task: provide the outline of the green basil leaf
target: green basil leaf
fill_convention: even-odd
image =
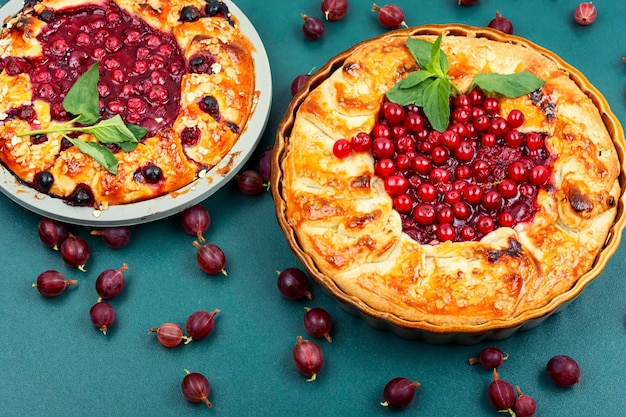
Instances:
[[[428,78],[435,77],[437,75],[427,70],[420,70],[412,73],[408,76],[396,84],[399,88],[404,89],[410,88],[418,85]]]
[[[387,97],[391,102],[405,106],[410,104],[414,104],[418,90],[420,90],[419,86],[415,86],[410,88],[400,88],[398,84],[396,84],[386,93]]]
[[[418,64],[421,68],[425,67],[430,61],[433,44],[425,40],[408,37],[406,43],[407,46],[410,52]]]
[[[433,70],[436,74],[440,76],[445,77],[449,69],[449,62],[446,55],[441,51],[442,34],[440,34],[432,46],[431,53],[430,61],[430,65],[432,65]]]
[[[95,125],[83,128],[82,131],[90,133],[96,137],[101,143],[107,143],[120,144],[126,142],[136,143],[137,141],[135,135],[126,125],[118,114],[111,118],[103,120],[96,124]]]
[[[510,98],[519,97],[532,92],[544,85],[545,81],[526,71],[510,74],[484,73],[476,75],[473,80],[470,89],[477,86],[487,92],[498,93]]]
[[[407,89],[397,89],[395,85],[387,94],[387,98],[393,102],[405,106],[411,104],[413,104],[419,107],[424,107],[424,92],[437,78],[427,78],[418,85]]]
[[[87,125],[95,123],[99,117],[99,96],[97,88],[99,77],[99,70],[98,63],[96,63],[77,79],[68,92],[62,103],[63,107],[68,113],[79,116],[75,121],[76,123],[87,124]]]
[[[100,165],[113,175],[117,175],[118,160],[111,150],[97,142],[88,142],[78,139],[73,139],[66,136],[67,139],[83,153],[93,158]]]
[[[137,125],[126,123],[126,127],[130,130],[137,140],[141,140],[147,133],[147,129]]]
[[[423,90],[423,106],[424,112],[432,127],[437,131],[442,132],[446,130],[448,126],[450,116],[449,99],[451,92],[451,82],[449,79],[437,78]]]
[[[118,144],[123,152],[128,152],[132,151],[138,146],[138,142],[123,142]]]

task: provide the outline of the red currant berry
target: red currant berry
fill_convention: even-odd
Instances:
[[[500,194],[505,198],[509,199],[517,197],[518,193],[518,188],[516,183],[510,179],[506,179],[498,184],[497,188]]]
[[[376,124],[373,129],[371,133],[372,138],[375,140],[381,138],[390,139],[392,135],[391,129],[388,125],[382,124]]]
[[[372,140],[370,135],[364,132],[360,132],[351,138],[351,145],[352,149],[356,152],[369,152],[371,149]]]
[[[388,138],[378,138],[373,141],[372,146],[372,152],[373,156],[377,159],[386,158],[390,158],[394,155],[395,151],[395,146],[392,140]]]
[[[416,133],[424,131],[425,123],[424,117],[419,114],[413,113],[409,113],[405,118],[403,124],[409,132]]]
[[[411,212],[413,205],[413,199],[409,195],[405,194],[397,195],[393,200],[393,204],[395,209],[400,213],[407,214]]]
[[[446,241],[454,241],[456,238],[456,230],[452,225],[448,223],[439,224],[437,228],[437,237],[440,242]]]
[[[422,203],[417,206],[414,211],[414,218],[417,223],[421,225],[428,225],[433,224],[436,218],[436,211],[434,207],[430,204],[426,203]]]
[[[515,182],[519,184],[523,183],[526,179],[528,175],[528,170],[525,163],[519,161],[515,161],[508,165],[508,178]]]
[[[515,224],[515,217],[509,212],[501,212],[498,216],[498,224],[502,227],[513,227]]]
[[[549,168],[544,165],[537,165],[532,167],[529,173],[528,178],[529,182],[534,185],[540,187],[546,184],[550,176],[550,172]]]
[[[507,122],[510,127],[515,129],[523,125],[525,118],[523,112],[517,109],[512,109],[509,113],[507,117]]]
[[[495,98],[490,97],[485,99],[484,100],[482,104],[485,111],[489,114],[495,114],[499,112],[500,108],[500,102]]]
[[[382,113],[386,120],[392,124],[398,124],[402,123],[406,115],[404,107],[398,104],[389,102],[385,102],[382,109],[383,111]]]
[[[393,160],[389,158],[384,158],[376,161],[374,165],[374,170],[376,174],[380,177],[384,178],[396,172],[396,166]]]
[[[498,191],[494,190],[490,190],[483,194],[482,203],[483,207],[488,211],[494,211],[499,209],[502,205],[503,199],[502,201],[502,196]]]
[[[495,222],[493,218],[489,216],[485,215],[481,215],[477,220],[476,227],[479,233],[486,234],[494,230],[495,226]]]
[[[544,144],[544,140],[542,136],[541,135],[537,133],[531,132],[532,133],[527,133],[524,138],[525,140],[526,145],[529,151],[534,151],[542,148]]]
[[[432,164],[431,160],[421,155],[417,155],[412,161],[411,166],[412,170],[420,174],[425,175],[430,172],[432,168]]]
[[[333,153],[336,157],[340,159],[344,159],[346,158],[351,154],[352,150],[350,142],[349,142],[345,139],[338,139],[334,144],[333,149]]]
[[[463,189],[463,197],[469,204],[474,205],[479,205],[482,200],[483,195],[483,191],[481,187],[475,184],[471,184]]]
[[[495,135],[491,133],[484,133],[481,137],[481,144],[486,147],[495,147],[497,143],[497,139]]]
[[[437,191],[436,187],[432,184],[427,182],[424,182],[418,185],[416,192],[417,196],[422,200],[420,201],[429,203],[435,201],[437,198]]]
[[[385,189],[389,195],[394,196],[406,193],[409,187],[409,182],[405,177],[398,175],[390,175],[385,178]]]

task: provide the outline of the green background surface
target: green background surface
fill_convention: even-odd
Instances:
[[[228,259],[228,276],[209,277],[197,268],[192,238],[182,230],[178,216],[135,227],[131,244],[119,252],[106,247],[88,228],[74,227],[74,233],[86,238],[93,248],[87,274],[65,267],[57,253],[40,244],[36,231],[40,217],[28,212],[4,196],[0,197],[0,232],[3,245],[0,251],[0,416],[349,416],[404,415],[469,417],[499,415],[487,402],[486,389],[492,377],[490,372],[466,362],[484,347],[495,343],[510,356],[500,369],[501,376],[537,399],[537,416],[617,416],[626,414],[626,307],[623,244],[602,273],[571,305],[536,328],[497,342],[485,342],[472,346],[439,346],[404,339],[368,326],[363,319],[347,313],[318,287],[313,287],[313,301],[288,301],[276,289],[276,270],[299,265],[276,223],[271,195],[245,197],[230,184],[204,202],[213,217],[206,239],[223,247]],[[577,0],[482,0],[473,7],[459,7],[454,0],[396,0],[405,10],[407,24],[458,23],[485,26],[498,10],[513,21],[515,33],[553,51],[582,71],[603,94],[622,123],[626,122],[626,65],[620,59],[626,52],[624,26],[626,3],[622,0],[595,0],[599,17],[593,25],[583,28],[572,21]],[[323,38],[311,43],[302,36],[300,13],[321,16],[318,0],[241,0],[236,3],[255,26],[266,47],[272,70],[274,96],[268,127],[249,165],[254,166],[261,151],[274,143],[275,130],[291,98],[290,85],[293,77],[322,66],[327,60],[356,43],[384,32],[371,10],[372,2],[352,0],[345,20],[328,23]],[[334,318],[333,344],[320,341],[327,363],[315,382],[306,382],[292,364],[291,353],[297,335],[304,335],[302,316],[306,307],[325,307]],[[117,321],[105,337],[91,325],[87,312],[96,299],[93,283],[100,270],[120,267],[125,261],[129,266],[124,293],[111,302],[117,312]],[[163,348],[147,330],[169,320],[183,324],[190,312],[220,308],[213,334],[206,339],[172,349]],[[389,379],[404,375],[423,384],[410,408],[397,413],[380,406],[382,388]],[[543,372],[548,359],[558,353],[573,356],[582,368],[582,381],[570,390],[554,387]],[[56,299],[44,299],[31,286],[39,273],[48,269],[56,269],[81,282]],[[185,368],[206,374],[211,383],[212,409],[185,401],[180,389]]]

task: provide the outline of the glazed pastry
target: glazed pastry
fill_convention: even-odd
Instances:
[[[582,76],[573,74],[552,54],[528,43],[505,41],[477,35],[468,29],[469,36],[445,32],[440,46],[449,61],[448,75],[459,90],[450,102],[450,123],[443,133],[433,129],[420,106],[392,104],[386,95],[395,84],[421,69],[407,47],[408,31],[393,32],[358,45],[340,56],[322,80],[313,80],[309,91],[295,97],[299,104],[285,118],[277,139],[273,185],[278,217],[290,244],[316,279],[363,311],[402,326],[423,328],[435,332],[467,331],[487,323],[502,327],[535,312],[572,288],[593,266],[613,227],[622,190],[619,183],[620,163],[613,139],[603,118],[609,109],[600,109],[584,90],[591,88]],[[535,91],[512,98],[478,89],[468,90],[476,74],[514,74],[524,70],[546,82]],[[434,44],[438,32],[434,30],[415,37]]]

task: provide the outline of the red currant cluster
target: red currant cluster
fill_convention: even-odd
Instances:
[[[374,158],[374,173],[384,181],[385,189],[393,200],[393,207],[401,214],[404,231],[421,244],[449,241],[466,241],[477,240],[499,227],[513,227],[518,223],[530,220],[536,211],[535,201],[539,190],[547,186],[550,180],[552,158],[546,146],[543,134],[521,130],[525,117],[520,110],[514,109],[502,117],[500,102],[497,98],[487,96],[477,87],[467,94],[458,95],[451,102],[451,114],[449,127],[443,133],[432,129],[421,108],[413,105],[403,106],[387,101],[382,102],[378,120],[371,132],[359,132],[350,139],[339,139],[334,143],[333,154],[340,159],[348,158],[352,152],[370,152]]]

